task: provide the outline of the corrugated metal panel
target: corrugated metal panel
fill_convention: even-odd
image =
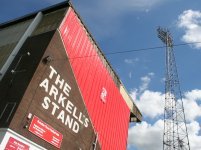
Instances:
[[[5,62],[8,58],[14,48],[30,24],[32,20],[33,19],[31,19],[11,26],[9,26],[0,30],[0,62],[0,71],[3,66]]]
[[[126,149],[126,145],[128,128],[130,112],[128,107],[121,95],[119,90],[116,85],[110,73],[106,67],[99,54],[96,45],[92,41],[88,34],[75,13],[71,8],[67,14],[60,27],[60,30],[68,56],[70,60],[74,73],[87,107],[90,116],[92,120],[94,126],[99,136],[99,140],[101,144],[103,150],[118,150]],[[101,99],[101,94],[104,87],[107,93],[105,98],[106,98],[105,104]]]

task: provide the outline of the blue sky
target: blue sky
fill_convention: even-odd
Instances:
[[[93,36],[104,53],[133,50],[163,46],[162,42],[157,37],[156,30],[158,26],[166,27],[172,33],[174,44],[201,42],[201,1],[195,0],[123,0],[95,0],[97,1],[89,0],[82,1],[76,0],[72,0],[72,3]],[[143,123],[131,125],[129,129],[128,146],[128,150],[161,150],[162,144],[163,123],[164,87],[165,61],[164,48],[112,55],[106,55],[109,61],[142,112],[144,117]],[[201,70],[201,43],[180,46],[174,47],[177,66],[185,108],[190,141],[191,146],[191,150],[200,150],[201,148]],[[1,23],[20,16],[62,1],[63,0],[23,0],[13,1],[1,0],[0,11],[0,21]]]

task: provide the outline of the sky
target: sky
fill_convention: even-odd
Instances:
[[[162,150],[163,119],[165,87],[164,81],[165,69],[165,48],[158,48],[165,45],[158,39],[156,30],[158,26],[168,28],[173,38],[173,43],[181,46],[174,46],[177,67],[185,111],[191,150],[201,150],[201,71],[201,1],[197,0],[109,0],[72,0],[73,5],[103,52],[127,89],[143,115],[143,121],[137,124],[131,123],[128,132],[128,145],[127,150]],[[61,2],[63,0],[18,0],[14,1],[4,0],[0,0],[0,23],[13,19],[48,6]],[[111,55],[108,53],[123,52]]]

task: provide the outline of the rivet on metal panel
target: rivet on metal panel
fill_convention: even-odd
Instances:
[[[32,115],[30,112],[27,117],[29,119],[31,119]]]
[[[30,120],[32,117],[32,113],[29,113],[27,117],[27,119],[25,125],[24,124],[23,128],[27,129],[29,125],[30,121]]]

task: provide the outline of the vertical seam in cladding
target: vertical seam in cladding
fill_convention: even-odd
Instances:
[[[84,88],[83,81],[82,81],[84,73],[82,72],[85,72],[86,60],[85,59],[87,58],[80,58],[80,59],[82,63],[80,65],[80,69],[78,73],[78,76],[80,81],[80,85],[83,90],[84,90]],[[85,49],[87,45],[86,41],[87,43],[86,39],[87,40],[85,36],[83,43],[84,42],[81,49],[80,53],[80,57],[84,56],[86,53]]]
[[[81,58],[76,58],[77,55],[81,54],[80,48],[81,50],[83,46],[82,43],[84,40],[84,34],[82,29],[81,34],[81,39],[76,50],[71,50],[71,54],[72,54],[71,56],[73,59],[72,55],[75,57],[75,64],[73,64],[77,67],[76,68],[75,70],[78,82],[80,85],[80,79],[79,74],[81,67],[82,69],[82,64],[84,63],[80,63],[84,60]]]
[[[87,99],[85,100],[89,101],[89,89],[92,85],[92,82],[91,84],[87,84],[87,81],[91,78],[90,73],[90,67],[91,63],[90,65],[91,61],[89,59],[91,58],[87,58],[87,65],[85,66],[86,74],[82,76],[84,76],[82,80],[84,87],[83,87],[85,90],[85,92]]]
[[[93,104],[95,101],[95,91],[94,93],[96,83],[95,81],[96,77],[96,74],[95,76],[97,68],[93,65],[96,64],[97,58],[98,57],[93,57],[94,64],[91,66],[93,68],[91,70],[93,74],[92,75],[93,79],[92,80],[91,88],[89,90],[91,91],[88,91],[92,93],[91,94],[87,96],[89,100],[88,101],[89,106],[90,108],[88,109],[91,109]],[[91,115],[94,117],[92,113],[91,111]],[[97,126],[96,127],[97,129]]]
[[[106,110],[106,105],[108,104],[104,103],[104,105],[100,98],[101,91],[103,87],[105,80],[105,78],[103,78],[103,73],[105,72],[103,66],[104,65],[101,65],[101,69],[102,71],[100,75],[101,76],[100,87],[100,91],[98,91],[98,95],[99,93],[98,98],[99,101],[102,105],[102,110],[104,111],[100,111],[99,116],[101,117],[107,115],[105,114]],[[103,132],[104,130],[104,129],[106,122],[102,121],[99,119],[99,124],[103,124],[101,125]]]
[[[79,51],[80,46],[83,38],[83,33],[81,29],[78,34],[76,31],[77,27],[79,28],[79,25],[74,15],[74,22],[72,23],[73,27],[72,30],[69,26],[70,29],[68,30],[71,31],[71,37],[69,38],[76,37],[77,36],[82,40],[77,41],[79,42],[76,41],[76,43],[77,43],[75,48],[73,48],[73,44],[75,43],[71,42],[73,43],[68,43],[69,46],[71,46],[71,49],[69,49],[71,58],[74,59],[72,58],[76,57],[76,55]],[[77,33],[77,35],[75,36],[75,33]]]
[[[68,38],[69,36],[70,34],[71,36],[73,29],[72,31],[73,27],[72,28],[73,24],[73,20],[72,22],[73,19],[72,18],[74,17],[72,12],[70,12],[67,18],[66,23],[68,23],[68,27],[67,25],[64,31],[64,32],[68,32],[66,33],[68,34],[64,33],[64,38],[66,39],[64,39],[66,43],[67,48],[69,55],[70,58],[72,54],[71,55],[72,51],[71,44],[68,43],[70,43]],[[72,30],[68,30],[67,27],[71,29]]]
[[[75,22],[73,22],[71,23],[73,27],[71,28],[73,29],[68,31],[68,35],[66,36],[67,40],[69,37],[70,42],[68,42],[68,44],[69,52],[68,50],[70,58],[74,57],[73,54],[74,56],[73,51],[74,51],[73,44],[75,41],[76,36],[74,36],[76,28],[76,26]]]
[[[88,108],[90,111],[90,115],[94,117],[91,111],[91,106],[94,101],[93,96],[94,96],[94,92],[92,92],[94,88],[93,87],[95,83],[96,82],[94,82],[91,84],[90,88],[91,86],[91,90],[89,87],[91,93],[93,94],[85,96],[87,97],[85,98],[89,100],[86,100],[89,102],[87,103],[89,108]],[[95,80],[95,77],[93,77],[93,81]],[[98,128],[94,125],[96,129]],[[93,121],[94,123],[94,119],[93,117]],[[96,58],[95,57],[95,59],[96,59]],[[91,70],[92,70],[92,69],[91,68]],[[90,97],[91,96],[91,99]]]
[[[99,90],[100,80],[99,75],[98,77],[99,73],[100,72],[102,72],[98,69],[100,68],[99,65],[101,64],[97,63],[96,62],[96,66],[93,66],[96,68],[97,72],[96,71],[95,81],[99,80],[97,81],[99,82],[95,82],[95,86],[94,91],[95,89],[94,94],[94,99],[92,105],[91,104],[92,108],[91,107],[92,111],[92,114],[94,114],[95,119],[94,121],[96,122],[94,122],[99,129],[100,127],[101,126],[97,123],[99,119],[97,118],[99,118],[100,108],[98,109],[97,110],[95,106],[99,106],[98,104],[99,102],[97,98],[98,98],[98,93],[100,92],[96,90]],[[99,62],[99,59],[96,55],[97,59],[96,61]],[[94,113],[95,112],[97,113]]]
[[[90,44],[91,44],[88,38],[87,37],[85,52],[86,55],[84,55],[86,63],[87,65],[84,66],[86,70],[85,72],[88,72],[86,73],[82,76],[83,80],[83,84],[85,84],[85,82],[88,76],[89,72],[88,70],[90,66],[91,60],[90,62],[90,57],[85,57],[85,56],[90,55],[91,52],[89,48],[90,48]],[[87,53],[88,51],[88,55]]]
[[[73,51],[74,51],[75,54],[78,50],[80,45],[79,43],[82,41],[77,41],[76,39],[76,44],[74,45],[76,45],[73,49],[73,50],[72,49],[68,51]],[[70,59],[72,63],[72,65],[76,65],[73,63],[77,63],[75,62],[80,58],[76,58],[75,56],[70,55]],[[80,37],[82,36],[82,30],[79,29],[79,31],[76,36],[80,38],[81,39]],[[71,53],[72,53],[73,52],[71,52]]]
[[[74,41],[72,41],[72,45],[70,46],[72,46],[72,50],[74,50],[74,46],[76,42],[77,44],[77,39],[80,33],[80,30],[77,28],[79,28],[79,24],[76,18],[73,20],[75,21],[73,26],[74,26],[72,30],[72,35],[74,35],[73,38],[74,36]],[[77,29],[78,29],[78,30],[77,31]]]

